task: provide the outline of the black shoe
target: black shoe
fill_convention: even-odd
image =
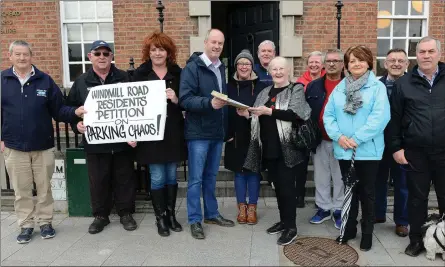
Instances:
[[[134,219],[131,214],[126,214],[120,217],[120,222],[123,226],[124,229],[128,231],[132,231],[136,229],[137,228],[137,224],[135,220]]]
[[[168,220],[166,212],[166,204],[165,200],[166,188],[161,188],[163,189],[151,190],[152,202],[156,218],[156,225],[158,229],[158,234],[165,237],[170,235],[170,233],[168,225]]]
[[[356,237],[356,232],[355,232],[351,234],[345,233],[345,234],[342,240],[340,242],[340,236],[336,238],[336,242],[340,244],[346,244],[349,240],[357,238]]]
[[[419,242],[421,241],[417,242],[411,242],[407,247],[405,250],[405,254],[410,255],[408,256],[416,257],[422,252],[425,250],[423,242]]]
[[[300,196],[298,197],[297,198],[297,208],[304,208],[305,206],[305,202],[304,197]]]
[[[196,239],[204,239],[205,237],[203,229],[201,223],[198,222],[190,225],[191,233],[192,237]]]
[[[45,224],[40,226],[41,233],[41,237],[44,239],[46,239],[53,238],[56,234],[56,233],[54,229],[51,224]]]
[[[167,185],[166,187],[167,192],[166,196],[167,196],[166,200],[167,206],[166,204],[167,218],[167,222],[168,226],[172,231],[176,232],[180,232],[183,230],[181,225],[180,225],[176,219],[175,214],[175,209],[177,194],[178,186],[177,184],[175,185]]]
[[[280,237],[277,241],[277,244],[282,246],[287,245],[293,242],[297,237],[297,229],[295,228],[291,229],[287,229],[283,231]]]
[[[31,240],[34,228],[21,228],[21,232],[17,237],[17,243],[22,244],[29,243]]]
[[[204,223],[211,224],[216,224],[220,226],[227,227],[231,227],[235,226],[234,222],[230,220],[224,218],[220,215],[217,216],[217,217],[210,219],[206,219],[205,218]]]
[[[372,234],[362,234],[362,236],[360,244],[360,250],[363,251],[369,251],[371,249],[372,245]]]
[[[104,227],[108,225],[110,222],[109,218],[107,217],[96,216],[93,222],[89,227],[88,232],[91,234],[96,234],[100,232],[104,229]]]
[[[276,223],[271,227],[266,230],[267,233],[270,234],[277,234],[283,232],[285,230],[284,225],[282,222],[277,222],[279,223]]]

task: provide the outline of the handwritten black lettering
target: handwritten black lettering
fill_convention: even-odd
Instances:
[[[124,97],[121,87],[118,87],[114,88],[110,88],[98,90],[93,90],[92,93],[92,98],[95,99],[103,99],[116,98],[120,98]]]
[[[126,134],[124,125],[119,125],[113,126],[107,125],[105,126],[96,126],[92,127],[90,126],[86,126],[86,134],[85,134],[88,140],[111,140],[121,138],[126,138]]]
[[[144,116],[145,114],[145,109],[142,107],[138,108],[120,109],[100,110],[96,111],[97,116],[98,120],[104,119],[106,120],[111,119],[115,119],[128,118]]]
[[[125,108],[132,107],[143,107],[147,105],[147,101],[146,96],[141,96],[143,97],[126,98],[116,99],[111,99],[99,100],[97,101],[98,109],[98,110],[109,109]]]
[[[141,86],[128,86],[127,88],[128,96],[136,96],[147,95],[149,93],[149,89],[148,87],[144,85],[139,85]]]

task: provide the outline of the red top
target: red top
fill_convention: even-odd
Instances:
[[[297,79],[297,82],[301,83],[304,85],[304,89],[305,91],[307,86],[312,80],[312,76],[311,78],[310,72],[308,69],[302,76]],[[324,68],[321,71],[320,77],[324,76],[326,72]]]
[[[323,119],[324,110],[327,103],[330,95],[337,85],[340,83],[341,80],[342,79],[333,81],[326,78],[325,80],[325,84],[324,85],[326,90],[326,94],[322,110],[321,109],[319,120],[319,124],[323,137],[324,140],[328,140],[329,141],[331,140],[327,134],[324,126]]]

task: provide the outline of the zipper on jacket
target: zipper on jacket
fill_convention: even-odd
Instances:
[[[235,130],[234,143],[234,147],[237,148],[237,137],[236,132]]]

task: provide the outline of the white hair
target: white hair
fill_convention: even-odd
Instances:
[[[258,51],[259,51],[261,46],[269,44],[270,44],[275,52],[276,48],[276,47],[273,41],[268,40],[264,40],[266,41],[261,42],[258,47]]]
[[[278,57],[273,58],[270,62],[267,68],[267,69],[270,74],[272,67],[274,67],[276,65],[282,66],[284,68],[288,70],[289,75],[288,77],[289,81],[291,81],[293,76],[291,71],[287,60],[286,59],[286,58],[280,56],[276,56]]]
[[[441,53],[441,45],[440,40],[430,36],[426,36],[426,37],[421,38],[417,44],[416,47],[416,52],[418,52],[418,48],[420,44],[421,43],[428,42],[432,40],[434,40],[435,41],[438,52]]]
[[[30,52],[30,55],[32,55],[32,50],[30,44],[23,40],[17,40],[13,42],[12,42],[9,47],[9,53],[12,54],[13,50],[14,47],[17,46],[23,46],[28,48]]]
[[[314,51],[312,52],[307,56],[306,60],[306,64],[308,64],[309,58],[313,56],[320,56],[322,60],[323,63],[324,61],[324,54],[322,52],[318,51]]]

